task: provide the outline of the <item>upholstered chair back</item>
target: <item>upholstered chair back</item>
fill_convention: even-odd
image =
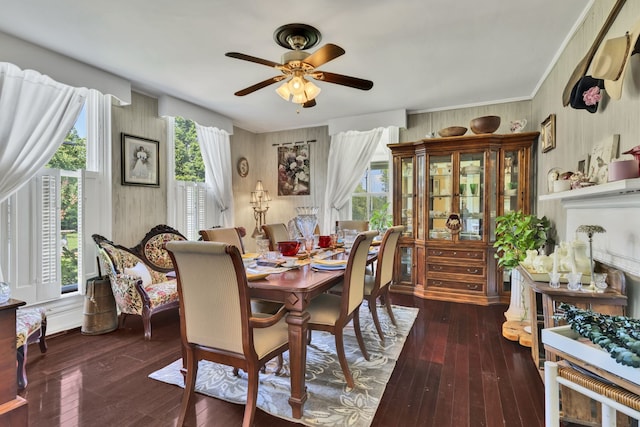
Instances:
[[[264,224],[262,227],[270,243],[270,250],[273,251],[277,250],[277,243],[281,241],[285,241],[290,240],[288,229],[284,223],[275,223],[273,224]]]
[[[243,337],[247,340],[248,348],[253,348],[253,343],[248,332],[248,321],[250,310],[250,304],[247,292],[248,287],[240,252],[237,247],[218,242],[168,242],[167,247],[173,259],[178,279],[178,288],[180,305],[182,337],[186,342],[236,353],[243,354]]]
[[[373,239],[378,233],[377,231],[366,231],[359,234],[356,238],[350,252],[344,279],[343,290],[343,304],[346,304],[346,313],[350,314],[362,303],[364,295],[364,288],[365,272],[369,249]]]
[[[211,229],[200,230],[199,233],[204,241],[211,241],[227,243],[227,244],[235,246],[244,254],[244,248],[240,233],[237,228],[213,228]]]
[[[377,263],[376,275],[381,288],[388,285],[393,280],[393,272],[394,262],[398,241],[405,227],[401,225],[387,229],[380,245]]]
[[[355,230],[359,232],[368,231],[369,229],[369,221],[361,220],[339,220],[335,222],[339,229],[350,229]]]

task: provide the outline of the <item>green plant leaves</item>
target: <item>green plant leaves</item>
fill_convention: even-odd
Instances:
[[[539,218],[534,215],[529,214],[525,214],[521,211],[513,211],[496,218],[496,240],[493,246],[498,249],[495,255],[498,260],[498,266],[508,269],[516,268],[520,261],[525,259],[527,250],[537,249],[544,245],[547,239],[547,233],[551,227],[550,221],[545,217]]]

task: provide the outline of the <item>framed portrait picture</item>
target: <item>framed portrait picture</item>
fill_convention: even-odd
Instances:
[[[556,114],[551,114],[541,123],[541,133],[542,149],[542,153],[547,152],[555,148],[556,144],[555,138],[556,128]]]
[[[122,155],[122,169],[121,173],[123,185],[127,185],[150,186],[159,187],[159,141],[121,133]]]

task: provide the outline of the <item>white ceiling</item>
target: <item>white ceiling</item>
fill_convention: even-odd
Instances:
[[[593,0],[341,0],[291,1],[207,0],[110,0],[101,2],[88,0],[0,0],[0,30],[129,79],[135,88],[152,95],[167,94],[208,108],[233,120],[235,125],[254,132],[262,132],[322,125],[334,118],[401,109],[411,112],[427,111],[531,98]],[[224,52],[235,51],[278,62],[285,50],[272,39],[275,28],[288,23],[304,23],[316,27],[322,34],[322,40],[310,52],[327,43],[337,44],[346,50],[346,54],[322,66],[321,70],[372,80],[375,86],[369,92],[317,81],[322,90],[315,108],[303,109],[278,97],[275,84],[243,97],[233,96],[236,91],[279,74],[277,70],[261,65],[226,57]]]

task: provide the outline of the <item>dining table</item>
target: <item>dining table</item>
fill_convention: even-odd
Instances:
[[[304,409],[304,404],[308,397],[305,382],[307,343],[307,326],[310,316],[306,309],[313,298],[325,292],[344,279],[345,270],[320,270],[312,267],[312,264],[303,262],[298,267],[275,274],[271,274],[260,280],[249,281],[250,295],[256,298],[283,303],[287,310],[286,321],[288,325],[289,345],[289,356],[291,383],[291,389],[289,403],[292,409],[292,417],[298,419],[302,417]],[[368,263],[374,262],[377,258],[377,252],[371,251],[368,258]],[[334,258],[347,257],[343,252],[330,256]]]

